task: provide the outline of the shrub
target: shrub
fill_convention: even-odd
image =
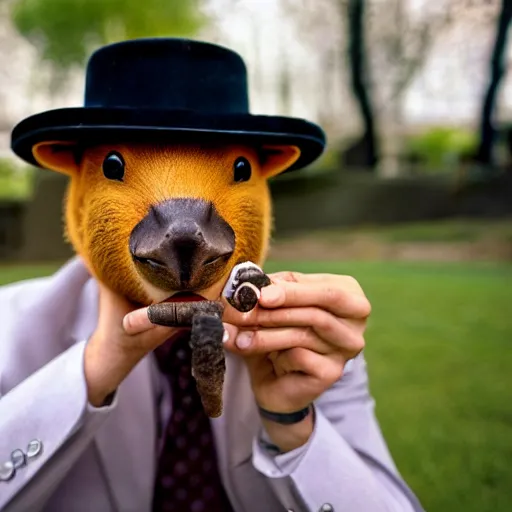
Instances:
[[[33,169],[28,166],[18,164],[10,158],[0,158],[0,199],[21,200],[28,198],[32,194],[33,180]]]
[[[438,127],[429,130],[421,134],[408,137],[405,146],[405,156],[407,160],[422,164],[431,169],[444,170],[458,164],[465,159],[469,158],[475,153],[477,145],[477,138],[475,134],[467,130],[458,128]]]

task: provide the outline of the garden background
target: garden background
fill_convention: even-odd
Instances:
[[[305,117],[324,126],[330,142],[321,161],[303,172],[274,179],[275,231],[267,268],[351,274],[360,281],[373,305],[365,348],[378,418],[400,471],[428,511],[505,512],[512,508],[512,349],[512,263],[512,75],[507,72],[512,56],[508,38],[512,1],[421,0],[104,0],[95,3],[74,0],[0,0],[0,284],[49,275],[73,254],[62,238],[62,204],[67,178],[22,165],[9,150],[10,130],[21,118],[44,109],[81,104],[84,60],[96,46],[134,36],[188,36],[223,44],[239,51],[247,62],[253,112]]]

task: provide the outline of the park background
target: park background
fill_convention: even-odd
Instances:
[[[512,74],[507,73],[512,53],[507,37],[512,13],[512,0],[217,0],[0,0],[0,284],[50,274],[73,254],[62,238],[61,206],[67,179],[54,173],[25,167],[10,151],[10,130],[22,117],[48,109],[82,104],[84,61],[98,45],[133,37],[185,36],[227,45],[243,55],[248,67],[252,113],[300,116],[322,124],[330,141],[325,155],[308,170],[274,179],[275,231],[267,270],[285,269],[352,274],[361,282],[373,305],[366,350],[377,415],[399,469],[428,511],[501,512],[512,510],[512,312]]]

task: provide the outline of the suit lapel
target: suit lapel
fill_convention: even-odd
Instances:
[[[154,362],[152,357],[146,357],[135,367],[119,388],[117,394],[117,405],[109,414],[95,436],[95,442],[99,459],[105,473],[106,480],[116,507],[115,510],[145,512],[150,512],[155,472],[156,414],[152,375]],[[84,287],[80,299],[77,316],[73,331],[74,342],[90,338],[97,324],[98,314],[98,291],[96,282],[91,278]]]
[[[110,414],[95,437],[99,455],[118,510],[123,511],[136,511],[145,512],[150,510],[155,476],[156,425],[154,395],[151,383],[152,359],[147,356],[131,373],[118,389],[117,406]]]

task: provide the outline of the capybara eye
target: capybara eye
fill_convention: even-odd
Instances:
[[[251,166],[248,160],[244,157],[240,157],[235,160],[234,166],[234,182],[243,182],[248,181],[251,177]]]
[[[124,174],[125,170],[125,165],[124,161],[122,157],[119,153],[115,152],[110,152],[105,158],[102,166],[105,177],[111,180],[123,181]]]

